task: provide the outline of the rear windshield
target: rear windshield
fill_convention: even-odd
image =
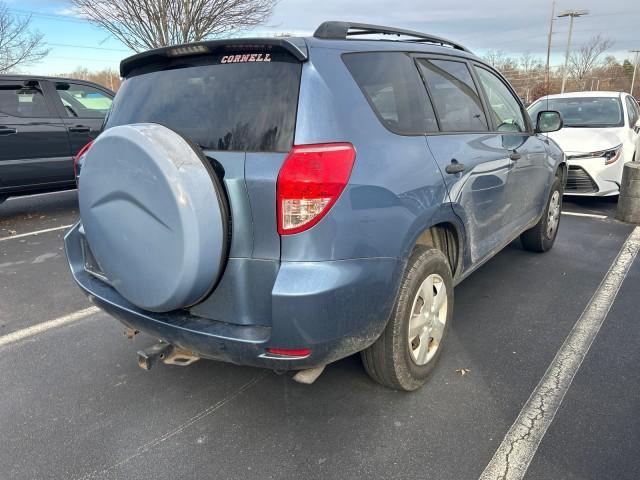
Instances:
[[[288,152],[293,143],[301,68],[301,64],[286,54],[273,53],[269,55],[244,53],[237,55],[217,55],[204,59],[190,60],[189,65],[169,66],[165,69],[131,76],[125,80],[115,99],[105,127],[134,123],[149,122],[162,124],[180,133],[205,149],[235,151]]]
[[[542,99],[530,106],[528,111],[534,122],[539,112],[543,110],[552,110],[560,112],[565,127],[577,127],[594,128],[619,127],[624,125],[624,121],[620,99],[615,97],[572,97],[568,98],[560,98]]]

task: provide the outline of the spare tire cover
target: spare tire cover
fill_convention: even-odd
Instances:
[[[155,312],[165,312],[189,306],[201,300],[212,288],[220,275],[226,259],[226,219],[222,213],[220,184],[213,177],[215,173],[205,157],[178,133],[161,125],[148,123],[112,127],[101,134],[87,153],[80,176],[79,199],[80,214],[88,243],[97,262],[114,288],[125,298],[138,307]]]

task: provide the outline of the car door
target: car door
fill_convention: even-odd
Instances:
[[[105,116],[111,107],[113,96],[112,92],[80,82],[67,81],[51,82],[51,89],[64,123],[68,131],[72,154],[76,155],[81,148],[96,137],[101,132]]]
[[[8,80],[0,80],[0,191],[4,192],[36,189],[50,185],[74,183],[73,164],[66,128],[51,102],[43,93],[41,82],[34,80]]]
[[[640,160],[640,136],[640,108],[635,100],[631,95],[627,95],[625,100],[629,125],[628,132],[631,143],[635,146],[635,150],[633,159],[636,161]]]
[[[546,138],[535,134],[528,116],[519,98],[502,78],[487,67],[475,64],[474,69],[488,106],[494,131],[501,136],[501,142],[512,163],[511,167],[507,200],[509,207],[507,221],[513,231],[519,231],[537,221],[546,204],[548,190],[554,177],[553,162],[547,162]]]
[[[453,208],[465,225],[469,248],[464,267],[466,269],[479,262],[503,243],[507,235],[505,221],[508,212],[507,191],[509,171],[511,163],[502,144],[502,135],[491,133],[483,102],[466,60],[443,57],[417,56],[416,61],[432,101],[438,121],[439,133],[427,136],[427,142],[444,176]]]

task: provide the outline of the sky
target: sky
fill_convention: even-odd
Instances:
[[[250,31],[241,32],[238,36],[271,36],[279,32],[310,35],[319,24],[327,20],[345,20],[388,25],[422,31],[452,39],[464,45],[478,55],[483,55],[489,50],[501,50],[509,55],[518,56],[526,52],[542,57],[546,56],[547,38],[552,0],[451,0],[447,1],[415,0],[280,0],[267,24]],[[133,53],[107,32],[74,15],[69,3],[63,0],[4,0],[11,12],[19,16],[32,15],[32,27],[42,32],[51,51],[44,61],[21,69],[24,73],[43,74],[68,73],[79,67],[96,70],[108,67],[117,69],[120,60]],[[574,24],[573,47],[578,47],[599,33],[615,42],[609,53],[621,59],[629,57],[628,49],[640,49],[640,2],[634,0],[557,0],[556,12],[568,9],[589,9],[590,15],[576,19]],[[568,30],[568,18],[559,18],[554,24],[551,65],[559,65],[563,62]]]

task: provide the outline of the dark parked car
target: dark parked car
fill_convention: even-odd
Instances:
[[[47,192],[75,187],[73,158],[85,144],[97,136],[101,130],[104,118],[111,105],[114,92],[91,82],[63,78],[8,75],[0,75],[0,203],[10,196]]]
[[[164,341],[138,354],[141,366],[148,368],[156,361],[185,364],[201,357],[280,370],[304,370],[295,376],[309,379],[328,363],[360,351],[368,373],[381,384],[410,391],[423,384],[437,361],[451,323],[454,286],[519,236],[525,249],[543,253],[552,247],[558,230],[566,168],[564,153],[544,133],[562,128],[558,112],[540,112],[534,126],[510,85],[498,72],[455,42],[420,33],[362,24],[326,22],[309,38],[267,38],[209,41],[154,50],[125,59],[120,66],[123,81],[101,135],[83,155],[79,186],[80,221],[64,238],[73,277],[90,299],[129,327],[129,335],[142,330]],[[390,34],[382,40],[364,37]]]

